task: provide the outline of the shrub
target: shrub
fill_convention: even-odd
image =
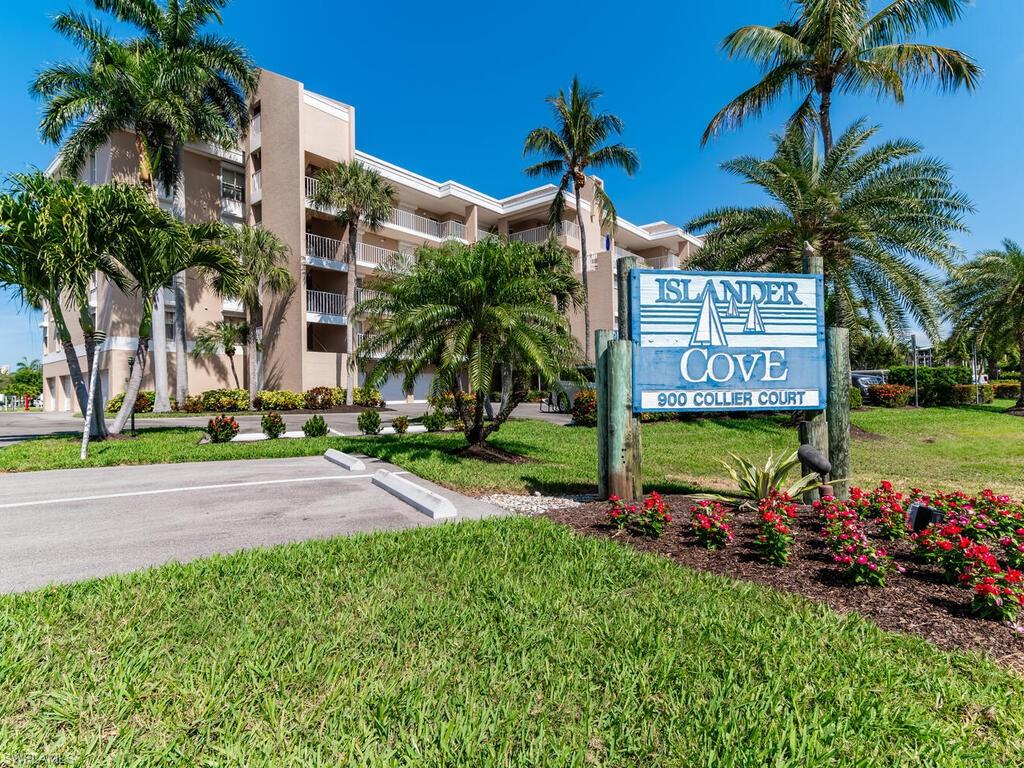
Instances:
[[[315,387],[305,392],[304,397],[305,408],[312,410],[322,410],[334,407],[338,404],[336,397],[336,389],[322,386]]]
[[[201,398],[202,409],[208,411],[234,412],[248,410],[250,406],[249,396],[247,390],[237,389],[214,389],[202,393]]]
[[[1019,381],[995,381],[990,383],[993,389],[994,397],[1000,399],[1016,399],[1020,398],[1021,388]]]
[[[228,416],[222,414],[209,420],[207,430],[212,443],[222,443],[227,442],[234,438],[239,432],[239,426],[234,417]]]
[[[851,488],[849,505],[857,510],[861,518],[869,518],[876,521],[882,536],[890,540],[900,539],[906,536],[908,522],[905,498],[903,494],[895,491],[891,482],[883,481],[880,486],[868,493],[856,487]]]
[[[580,389],[574,397],[571,410],[573,423],[580,426],[595,426],[597,423],[597,392],[593,389]]]
[[[360,387],[356,387],[353,392],[353,404],[358,406],[372,408],[383,407],[385,403],[380,391],[374,388]],[[347,399],[347,388],[336,388],[333,391],[338,405],[346,403]]]
[[[373,435],[378,434],[381,430],[381,421],[379,413],[374,410],[365,410],[358,415],[357,422],[358,427],[363,434]]]
[[[279,413],[272,411],[261,417],[261,427],[264,434],[270,439],[275,439],[280,437],[286,430],[285,422]]]
[[[873,546],[868,537],[861,516],[862,505],[856,500],[844,503],[829,496],[814,503],[814,508],[823,515],[822,534],[833,555],[834,562],[844,567],[847,575],[854,584],[863,584],[875,586],[884,586],[886,576],[895,565],[884,549]]]
[[[896,384],[878,384],[869,387],[869,396],[872,402],[887,408],[903,407],[907,406],[914,392],[913,388],[907,386]]]
[[[951,387],[948,402],[942,404],[953,405],[964,405],[975,404],[979,398],[981,403],[991,403],[995,397],[994,392],[994,388],[990,385],[958,384]]]
[[[203,400],[202,395],[187,395],[185,402],[180,406],[180,410],[187,413],[200,413],[204,411]]]
[[[959,578],[962,583],[971,587],[974,592],[971,607],[974,614],[983,618],[989,618],[1001,621],[1014,621],[1024,599],[1024,576],[1019,570],[1012,568],[1003,569],[994,555],[985,544],[975,544],[967,548],[964,554],[965,562],[963,570]]]
[[[863,395],[859,387],[850,387],[850,410],[862,408],[864,404]]]
[[[760,501],[757,543],[759,549],[770,564],[782,566],[790,560],[795,539],[795,534],[788,522],[797,516],[797,507],[789,495],[773,490],[768,496]]]
[[[693,533],[700,543],[709,549],[723,548],[733,541],[734,537],[727,509],[720,502],[702,501],[697,506],[691,506],[690,511],[692,518],[690,528]]]
[[[618,496],[609,496],[610,507],[608,511],[608,516],[619,530],[626,529],[637,535],[643,535],[658,539],[664,531],[665,527],[672,522],[672,516],[667,511],[663,500],[656,490],[649,495],[642,505],[632,504],[625,504]]]
[[[284,390],[276,391],[263,390],[257,393],[253,401],[254,407],[259,410],[286,411],[301,409],[305,407],[305,397],[302,393]]]
[[[962,366],[938,367],[918,366],[917,371],[918,394],[919,404],[926,407],[942,405],[954,405],[954,389],[955,385],[968,385],[972,380],[970,369]],[[887,383],[913,387],[915,379],[914,367],[910,366],[898,366],[889,370]]]
[[[399,415],[392,419],[391,424],[396,434],[402,435],[407,432],[409,425],[409,420],[407,416],[403,415]]]
[[[421,422],[428,432],[438,432],[442,430],[446,427],[448,419],[442,411],[436,410],[432,410],[422,417]]]
[[[306,437],[322,437],[328,435],[328,426],[322,415],[316,414],[308,419],[303,425],[303,432]]]
[[[152,412],[155,399],[155,392],[151,390],[139,391],[136,398],[134,411],[137,413],[143,413]],[[123,403],[125,395],[124,393],[119,393],[107,401],[106,410],[109,413],[116,414],[120,409]]]
[[[759,466],[747,459],[730,454],[736,466],[720,461],[737,484],[741,495],[754,501],[760,501],[776,493],[780,493],[788,498],[799,496],[806,491],[819,485],[818,474],[809,473],[790,484],[788,488],[783,489],[783,485],[786,481],[791,470],[800,464],[796,451],[789,455],[775,459],[771,453],[764,466]]]

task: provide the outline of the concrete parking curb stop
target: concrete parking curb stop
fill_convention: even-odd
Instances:
[[[324,453],[324,458],[330,462],[350,471],[362,471],[366,469],[365,464],[362,460],[358,458],[334,449],[329,449]]]
[[[457,516],[457,511],[451,501],[434,492],[422,487],[407,479],[387,470],[379,470],[373,475],[372,482],[416,509],[434,519],[453,518]]]

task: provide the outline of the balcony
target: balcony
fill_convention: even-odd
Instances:
[[[357,245],[357,260],[360,265],[391,270],[401,270],[416,260],[414,254],[392,250],[360,242]]]
[[[250,152],[256,152],[261,146],[261,134],[262,130],[261,121],[261,113],[257,113],[252,117],[250,137]]]
[[[244,307],[240,299],[234,299],[226,298],[222,300],[222,313],[227,314],[244,314]]]
[[[547,241],[552,233],[551,228],[545,225],[510,234],[508,240],[534,244],[541,244]],[[580,237],[580,232],[579,227],[575,222],[564,221],[559,224],[555,231],[555,236],[564,236],[578,241]]]
[[[251,200],[253,204],[259,203],[262,199],[262,184],[261,171],[257,171],[253,173],[252,180],[252,189]]]
[[[345,270],[348,266],[343,262],[344,246],[343,241],[307,232],[306,237],[306,262],[329,269]]]
[[[377,298],[379,294],[377,291],[371,289],[360,287],[356,287],[355,299],[357,304],[373,299]]]
[[[613,248],[615,261],[616,260],[627,257],[639,259],[640,257],[636,254],[628,250],[615,245]]]
[[[345,312],[346,297],[342,294],[311,289],[306,290],[306,313],[308,322],[342,325],[347,324],[347,318]]]
[[[477,241],[481,241],[486,239],[489,237],[498,237],[497,233],[492,232],[487,229],[482,228],[478,228],[476,237]]]

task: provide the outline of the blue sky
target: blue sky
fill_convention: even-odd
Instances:
[[[306,87],[356,106],[358,148],[438,180],[453,179],[500,197],[534,185],[522,175],[521,141],[528,130],[549,120],[544,98],[579,74],[584,82],[605,91],[601,106],[620,115],[626,123],[625,141],[639,151],[642,170],[630,180],[617,173],[603,174],[621,215],[639,224],[661,219],[681,224],[710,207],[757,201],[757,193],[719,171],[721,161],[740,154],[764,154],[795,101],[702,149],[698,142],[708,120],[727,100],[754,82],[758,72],[746,62],[727,60],[717,46],[726,33],[745,23],[774,23],[789,14],[786,0],[721,0],[714,2],[564,3],[552,14],[550,3],[522,2],[512,5],[469,2],[426,4],[394,0],[386,5],[325,0],[235,0],[226,11],[224,31],[246,46],[260,65],[305,82]],[[978,92],[943,95],[918,87],[901,108],[867,97],[838,96],[833,121],[838,130],[862,115],[882,125],[882,136],[913,138],[952,166],[957,181],[978,209],[960,243],[967,252],[998,245],[1003,237],[1024,238],[1024,154],[1019,147],[1024,106],[1023,4],[1017,0],[981,0],[958,25],[932,34],[929,41],[965,49],[986,69]],[[7,106],[0,124],[0,173],[47,165],[54,151],[37,140],[38,107],[26,89],[36,69],[75,54],[50,29],[50,16],[61,9],[91,7],[82,0],[33,0],[6,4],[0,51],[0,88]],[[39,354],[38,319],[0,295],[0,365]]]

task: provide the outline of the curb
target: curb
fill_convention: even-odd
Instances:
[[[362,471],[366,469],[365,464],[361,459],[339,451],[335,449],[328,449],[324,454],[324,458],[330,462],[350,471]]]
[[[457,516],[457,512],[452,502],[436,493],[414,483],[389,471],[381,469],[373,475],[372,482],[411,506],[433,519],[453,518]]]

